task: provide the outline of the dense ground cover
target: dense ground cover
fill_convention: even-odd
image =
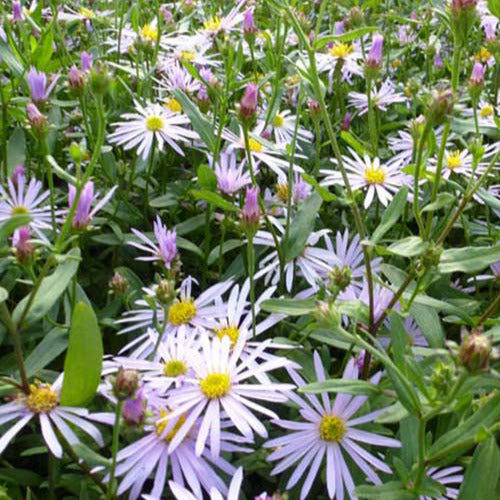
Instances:
[[[412,1],[244,0],[238,3],[188,0],[163,3],[158,0],[66,2],[17,0],[0,4],[0,152],[0,499],[259,499],[500,500],[499,475],[500,384],[496,343],[500,340],[499,133],[500,40],[497,31],[500,1]]]

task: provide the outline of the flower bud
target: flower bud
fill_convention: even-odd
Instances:
[[[155,295],[159,303],[164,304],[168,304],[172,303],[176,296],[175,282],[166,279],[162,279],[158,284],[154,286]]]
[[[112,378],[113,392],[114,396],[120,400],[124,400],[135,397],[137,391],[139,386],[139,375],[137,371],[128,369],[124,369],[123,367],[120,367],[119,371],[113,379]]]
[[[381,65],[383,53],[383,47],[384,37],[379,33],[375,33],[368,57],[366,59],[365,63],[369,68],[374,69],[378,69]]]
[[[129,283],[127,279],[116,270],[109,283],[110,292],[117,296],[122,295],[126,292],[129,286]]]
[[[483,334],[482,330],[476,329],[464,337],[460,346],[459,355],[462,363],[470,373],[475,373],[487,369],[492,349],[492,339]]]
[[[439,52],[437,52],[434,57],[433,63],[436,68],[442,68],[444,67],[444,63],[441,56]]]
[[[144,420],[146,411],[146,407],[147,401],[143,394],[143,390],[139,389],[136,394],[135,398],[129,398],[125,400],[122,413],[124,419],[127,424],[132,425],[137,425],[141,424]]]
[[[344,291],[350,285],[352,278],[352,269],[348,266],[339,267],[335,266],[332,270],[329,275],[330,283],[329,287],[333,293],[338,293]]]
[[[93,93],[100,95],[104,95],[107,91],[109,87],[110,82],[110,78],[107,70],[105,66],[101,65],[92,68],[90,75],[90,86]]]
[[[442,89],[433,91],[429,100],[427,110],[427,118],[434,127],[440,125],[451,112],[453,108],[453,93],[451,89]]]
[[[36,105],[30,102],[26,106],[26,110],[29,122],[35,131],[40,134],[44,132],[48,122],[48,118],[39,111]]]
[[[21,177],[24,177],[25,173],[25,169],[24,166],[19,165],[14,168],[14,169],[10,178],[15,187],[16,186],[17,186]]]
[[[437,246],[431,243],[423,254],[420,259],[420,263],[424,269],[430,269],[437,266],[439,263],[443,249],[441,246]]]
[[[254,235],[258,230],[261,213],[258,202],[259,188],[257,187],[253,187],[251,188],[247,188],[246,193],[245,202],[240,216],[241,218],[241,224],[244,231],[248,234]]]
[[[349,111],[347,111],[344,116],[341,123],[340,127],[342,131],[348,131],[350,128],[351,123],[352,115]]]
[[[316,319],[320,325],[330,328],[341,325],[341,315],[333,303],[324,301],[318,301],[316,305],[316,309],[313,313],[313,315]]]
[[[320,104],[316,99],[310,98],[307,100],[307,104],[309,111],[310,115],[314,118],[319,116],[321,113],[321,108]]]
[[[473,102],[477,102],[479,98],[484,85],[485,68],[480,62],[476,61],[474,64],[469,81],[468,85],[469,93]]]
[[[433,389],[437,396],[441,398],[446,395],[452,386],[454,374],[455,370],[453,364],[449,363],[445,363],[441,361],[437,361],[431,376],[431,385]]]
[[[18,229],[14,232],[12,239],[12,250],[16,257],[19,262],[23,263],[31,258],[35,250],[35,246],[30,240],[31,235],[29,226],[25,226]]]
[[[18,21],[22,21],[23,17],[22,12],[22,6],[20,1],[16,0],[12,1],[12,21],[14,22]]]
[[[160,8],[160,14],[162,15],[163,19],[166,24],[170,24],[174,22],[174,20],[172,12],[168,9],[167,5],[163,4]]]
[[[84,145],[76,143],[77,142],[72,142],[69,148],[69,152],[72,159],[75,163],[81,163],[86,159],[88,155],[88,151],[86,149]]]
[[[90,71],[93,65],[93,58],[92,54],[90,54],[85,51],[81,53],[81,63],[82,71],[86,72]]]
[[[254,20],[253,10],[249,8],[244,12],[243,23],[243,30],[245,38],[247,42],[252,43],[255,38],[255,34],[257,30]]]
[[[246,86],[244,94],[240,102],[240,106],[239,113],[241,121],[250,124],[254,121],[257,113],[258,99],[258,86],[252,83],[250,83]]]
[[[362,11],[359,7],[355,6],[350,9],[349,14],[349,22],[352,28],[358,27],[364,24],[364,16]]]
[[[79,70],[76,66],[77,65],[73,65],[70,69],[68,79],[70,87],[75,90],[80,90],[83,88],[84,84],[84,76],[83,72]]]

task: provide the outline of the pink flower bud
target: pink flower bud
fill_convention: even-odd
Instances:
[[[254,35],[257,30],[256,26],[255,25],[253,13],[252,9],[248,9],[244,12],[243,25],[244,34],[248,36],[249,35]]]
[[[25,169],[24,166],[19,165],[15,167],[11,176],[11,180],[14,185],[17,186],[21,177],[24,177],[25,173]]]
[[[368,56],[366,60],[366,64],[371,67],[379,67],[382,61],[384,37],[380,34],[376,33],[373,37],[372,45]]]
[[[73,65],[70,69],[68,78],[70,87],[74,89],[80,89],[83,87],[84,83],[84,76],[82,72],[75,66],[77,65]]]
[[[21,2],[17,0],[16,0],[12,2],[12,21],[20,21],[23,19]]]
[[[25,226],[18,229],[14,232],[12,239],[12,243],[15,255],[20,262],[24,262],[31,257],[35,249],[35,246],[30,240],[31,235],[29,226]]]
[[[41,113],[38,109],[36,105],[30,102],[26,106],[26,110],[30,124],[35,128],[40,130],[46,126],[47,122],[47,117]]]
[[[471,75],[469,80],[469,84],[479,86],[483,84],[484,80],[485,68],[480,62],[476,61],[474,64]]]
[[[245,202],[243,208],[241,212],[241,219],[243,228],[247,233],[254,234],[257,232],[260,218],[261,214],[258,202],[259,187],[253,187],[251,188],[247,188],[246,193]]]
[[[258,98],[258,86],[252,83],[250,83],[246,86],[244,94],[240,102],[240,118],[244,121],[249,121],[255,118],[257,112]]]

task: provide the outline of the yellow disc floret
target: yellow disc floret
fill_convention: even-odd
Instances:
[[[278,196],[281,201],[286,202],[288,201],[288,183],[284,182],[277,185],[276,191]]]
[[[494,111],[493,106],[490,105],[490,104],[486,104],[480,108],[480,115],[482,118],[486,118],[493,115]]]
[[[336,57],[341,59],[345,59],[348,55],[352,53],[354,49],[352,45],[351,44],[339,43],[338,43],[333,45],[334,46],[329,49],[330,54]]]
[[[146,120],[146,126],[147,130],[155,132],[162,130],[164,126],[164,121],[162,117],[154,115],[147,117]]]
[[[10,213],[12,216],[16,215],[20,215],[29,214],[29,209],[26,207],[22,205],[17,205],[12,208]]]
[[[212,373],[207,375],[204,379],[200,381],[200,388],[202,392],[207,398],[212,399],[220,398],[224,396],[229,392],[230,386],[230,378],[228,374],[222,373]]]
[[[259,152],[262,151],[263,147],[261,143],[260,143],[256,140],[252,138],[250,138],[249,141],[249,146],[251,151]]]
[[[180,59],[183,61],[190,62],[194,60],[196,55],[195,52],[190,51],[186,50],[182,50],[180,54]]]
[[[55,408],[58,404],[58,394],[51,388],[50,384],[44,384],[40,382],[30,385],[30,393],[26,398],[26,404],[31,411],[35,413],[43,413],[48,412]]]
[[[447,160],[447,167],[452,170],[461,166],[462,166],[462,161],[461,154],[460,150],[457,150],[448,155]]]
[[[182,111],[182,107],[180,103],[174,98],[168,98],[165,103],[165,107],[166,107],[171,111],[175,113],[178,113]]]
[[[95,13],[91,10],[87,8],[83,7],[80,7],[79,12],[78,10],[79,15],[85,18],[86,19],[91,19],[95,18]]]
[[[156,432],[158,436],[162,437],[163,434],[168,424],[168,420],[167,418],[169,413],[165,410],[163,408],[160,412],[160,420],[155,423]],[[185,415],[181,415],[178,419],[173,427],[163,438],[165,442],[169,443],[174,437],[178,431],[184,423],[186,419]]]
[[[475,55],[476,60],[477,60],[483,63],[487,63],[490,59],[492,56],[491,52],[486,48],[485,47],[481,47],[481,49]]]
[[[319,429],[320,438],[325,441],[336,442],[340,442],[345,434],[346,432],[346,428],[344,420],[334,415],[326,415],[322,417]]]
[[[283,127],[284,123],[284,119],[283,116],[278,113],[275,116],[273,119],[272,123],[275,128],[278,128]]]
[[[195,317],[197,310],[193,300],[189,299],[187,300],[182,300],[174,303],[171,306],[168,313],[168,320],[171,325],[177,326],[188,323]]]
[[[367,183],[372,184],[384,184],[386,177],[385,171],[381,168],[376,168],[373,166],[365,169],[364,176]]]
[[[158,36],[158,29],[150,24],[145,24],[140,30],[139,32],[142,39],[149,41],[154,42],[157,40]]]
[[[164,368],[164,375],[168,377],[172,377],[174,378],[187,373],[187,367],[185,363],[181,360],[176,360],[172,359],[165,363]]]
[[[216,328],[215,332],[219,339],[223,339],[226,335],[230,339],[232,344],[234,345],[237,341],[239,337],[239,330],[237,326],[232,326],[231,325],[220,329]]]
[[[219,16],[215,16],[206,21],[205,21],[203,25],[206,30],[214,32],[218,30],[219,29],[221,24],[221,20]]]

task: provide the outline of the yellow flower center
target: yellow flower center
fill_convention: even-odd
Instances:
[[[210,373],[207,377],[200,381],[200,388],[202,392],[207,398],[212,399],[220,398],[224,396],[229,392],[230,386],[230,380],[229,375],[222,373]]]
[[[48,412],[55,408],[58,404],[58,394],[51,388],[50,384],[45,384],[39,382],[30,385],[30,393],[26,398],[26,403],[29,409],[35,413],[41,413]]]
[[[460,154],[460,150],[458,150],[448,155],[447,162],[447,167],[452,170],[458,167],[462,166],[462,160]]]
[[[398,68],[401,64],[401,60],[400,59],[396,59],[391,62],[391,66],[394,68]]]
[[[221,20],[219,16],[215,16],[206,21],[205,21],[203,25],[206,30],[214,32],[218,30],[219,29],[221,24]]]
[[[480,115],[482,118],[486,118],[493,115],[494,109],[493,111],[493,106],[492,106],[489,104],[485,104],[480,110]]]
[[[346,432],[346,427],[344,423],[344,420],[334,415],[326,415],[322,417],[319,429],[320,438],[324,440],[324,441],[337,442],[341,441]]]
[[[285,181],[285,183],[281,183],[277,185],[277,190],[276,188],[277,194],[278,196],[281,201],[286,202],[288,201],[288,185]]]
[[[195,52],[184,50],[182,50],[180,56],[181,60],[186,61],[193,61],[195,58]]]
[[[274,118],[272,123],[275,128],[278,128],[283,127],[284,123],[284,119],[280,114],[276,114]]]
[[[189,323],[193,319],[196,314],[197,310],[195,305],[193,301],[191,299],[177,302],[171,305],[168,314],[168,320],[171,325],[177,326]]]
[[[87,18],[85,19],[91,19],[95,18],[95,13],[91,10],[87,8],[81,6],[78,12],[80,16]]]
[[[258,141],[252,138],[249,138],[249,146],[251,151],[259,152],[262,151],[263,147]]]
[[[162,117],[154,115],[149,117],[146,120],[146,126],[147,130],[151,131],[156,132],[162,129],[164,125],[164,121]]]
[[[490,51],[484,47],[480,47],[482,48],[477,52],[475,56],[476,60],[480,61],[484,63],[488,61],[491,57],[492,55]]]
[[[181,360],[169,360],[164,366],[164,375],[168,377],[172,377],[174,378],[187,373],[187,367],[185,363]]]
[[[178,113],[182,111],[182,107],[180,103],[174,98],[168,98],[165,103],[165,106],[171,111],[175,113]]]
[[[351,44],[339,43],[332,45],[334,46],[329,49],[330,54],[338,58],[343,59],[353,52],[354,48]]]
[[[17,205],[12,208],[10,214],[11,212],[11,216],[29,214],[29,209],[26,207],[22,205]]]
[[[161,437],[166,428],[168,423],[168,419],[166,419],[169,413],[165,410],[163,408],[160,412],[160,419],[165,419],[156,422],[155,425],[157,435]],[[172,440],[178,431],[184,423],[187,418],[183,415],[178,418],[178,419],[174,426],[167,435],[163,437],[164,441],[168,443]]]
[[[219,329],[215,328],[215,332],[219,339],[223,339],[226,335],[230,339],[232,344],[234,345],[237,341],[239,337],[239,330],[237,326],[229,326]]]
[[[158,39],[158,29],[150,24],[145,24],[140,30],[139,32],[141,37],[145,40],[151,41],[154,42]]]
[[[384,171],[383,168],[376,168],[372,166],[365,169],[364,176],[367,183],[372,184],[381,184],[385,183],[386,175]]]

